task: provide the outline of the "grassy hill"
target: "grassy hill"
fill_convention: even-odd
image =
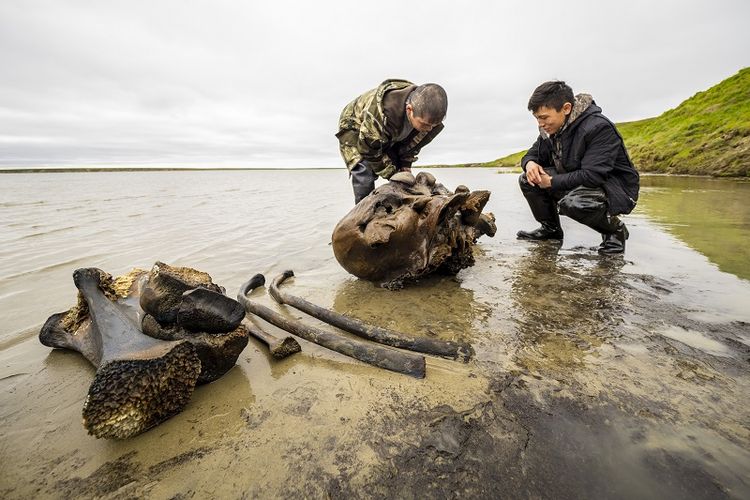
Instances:
[[[704,92],[699,92],[679,105],[657,117],[636,121],[616,124],[623,137],[632,159],[638,169],[643,172],[750,177],[750,68],[746,68]],[[488,167],[518,167],[525,150],[481,165]]]

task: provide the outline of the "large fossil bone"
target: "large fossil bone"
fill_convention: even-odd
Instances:
[[[249,320],[245,319],[242,324],[250,333],[253,337],[265,344],[268,348],[272,356],[277,359],[282,359],[296,353],[301,351],[301,347],[297,341],[291,336],[287,336],[283,338],[279,338],[263,330],[250,322]]]
[[[257,315],[272,324],[304,339],[340,353],[379,367],[421,378],[425,377],[425,360],[423,356],[402,352],[380,345],[339,335],[308,326],[284,316],[260,304],[255,303],[247,298],[247,293],[256,288],[265,285],[265,277],[261,274],[257,274],[239,288],[238,301],[243,304],[247,312]]]
[[[278,303],[292,306],[320,320],[361,337],[391,346],[428,354],[466,361],[475,353],[469,344],[435,339],[413,337],[399,332],[367,324],[357,319],[323,308],[303,299],[280,290],[280,285],[287,279],[295,275],[292,270],[287,270],[272,280],[269,290],[270,295]]]
[[[201,367],[201,363],[192,344],[185,341],[162,341],[144,335],[138,328],[133,318],[122,307],[105,296],[102,288],[111,277],[99,269],[85,268],[74,271],[74,282],[82,298],[76,311],[54,314],[47,321],[40,332],[40,340],[45,346],[72,349],[84,355],[97,369],[83,408],[83,424],[90,434],[102,438],[127,438],[138,434],[162,422],[182,410],[191,398]]]
[[[351,274],[389,288],[397,288],[432,273],[456,274],[460,270],[474,264],[473,247],[477,239],[484,234],[494,236],[496,230],[494,215],[481,213],[490,196],[490,191],[470,191],[464,186],[459,186],[454,193],[438,183],[430,173],[422,172],[414,178],[409,172],[399,172],[388,183],[377,188],[353,208],[336,226],[332,235],[332,245],[336,259]]]
[[[159,323],[153,316],[147,314],[142,317],[141,328],[144,334],[157,339],[168,340],[186,340],[194,346],[201,363],[201,369],[198,384],[208,383],[218,379],[231,369],[235,364],[237,359],[248,343],[249,333],[243,324],[229,332],[222,332],[190,331],[176,324],[166,326]]]
[[[231,369],[248,342],[249,332],[241,323],[246,313],[241,304],[225,295],[222,288],[214,283],[208,274],[191,268],[171,266],[156,261],[143,285],[133,293],[133,298],[139,298],[139,303],[145,313],[141,322],[142,331],[152,337],[167,340],[185,339],[194,344],[203,366],[197,383],[213,382]]]

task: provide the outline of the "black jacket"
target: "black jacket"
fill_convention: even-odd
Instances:
[[[639,192],[639,176],[627,153],[623,140],[613,123],[601,114],[601,108],[592,103],[580,116],[561,132],[562,162],[565,171],[553,177],[551,190],[556,191],[567,191],[579,186],[594,187],[603,187],[607,195],[609,207],[608,211],[611,215],[626,214],[632,211],[637,201]],[[552,138],[545,139],[540,135],[535,143],[521,160],[524,171],[528,162],[533,160],[545,168],[554,168]]]

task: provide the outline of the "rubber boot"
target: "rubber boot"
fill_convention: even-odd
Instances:
[[[534,217],[542,226],[532,231],[517,231],[517,239],[534,240],[538,241],[545,240],[563,240],[563,233],[557,208],[557,203],[549,191],[537,187],[530,184],[527,180],[524,173],[519,178],[519,183],[522,193],[526,199]]]
[[[532,240],[540,241],[545,240],[563,240],[563,231],[559,224],[550,223],[546,222],[542,222],[540,227],[531,231],[524,231],[522,230],[517,232],[517,239]]]
[[[375,188],[375,180],[377,179],[377,175],[367,166],[361,162],[354,166],[351,171],[351,180],[354,194],[355,204],[359,203],[362,199],[370,194]]]
[[[629,233],[625,224],[620,220],[616,231],[611,233],[602,233],[602,242],[598,249],[598,253],[606,255],[622,254],[625,250],[625,243],[629,236]]]

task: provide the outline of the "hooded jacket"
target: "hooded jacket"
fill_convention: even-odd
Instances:
[[[593,188],[601,187],[605,190],[608,200],[608,211],[610,215],[626,214],[631,212],[636,204],[639,192],[639,175],[630,159],[621,136],[612,122],[601,113],[601,109],[590,99],[591,104],[574,117],[572,112],[568,122],[559,132],[551,136],[541,133],[534,144],[522,159],[521,164],[525,172],[528,162],[533,160],[546,169],[557,169],[557,174],[553,176],[551,190],[557,192],[563,192],[582,186]],[[577,102],[586,101],[587,94],[579,94],[576,98]],[[555,155],[559,159],[555,163]]]
[[[379,176],[388,179],[400,169],[411,166],[423,146],[427,144],[445,127],[441,124],[427,132],[411,131],[403,140],[398,140],[406,122],[406,103],[408,96],[417,86],[407,80],[387,79],[377,87],[361,95],[347,105],[342,112],[339,121],[339,130],[336,135],[340,143],[340,150],[349,171],[359,162],[364,162]]]

